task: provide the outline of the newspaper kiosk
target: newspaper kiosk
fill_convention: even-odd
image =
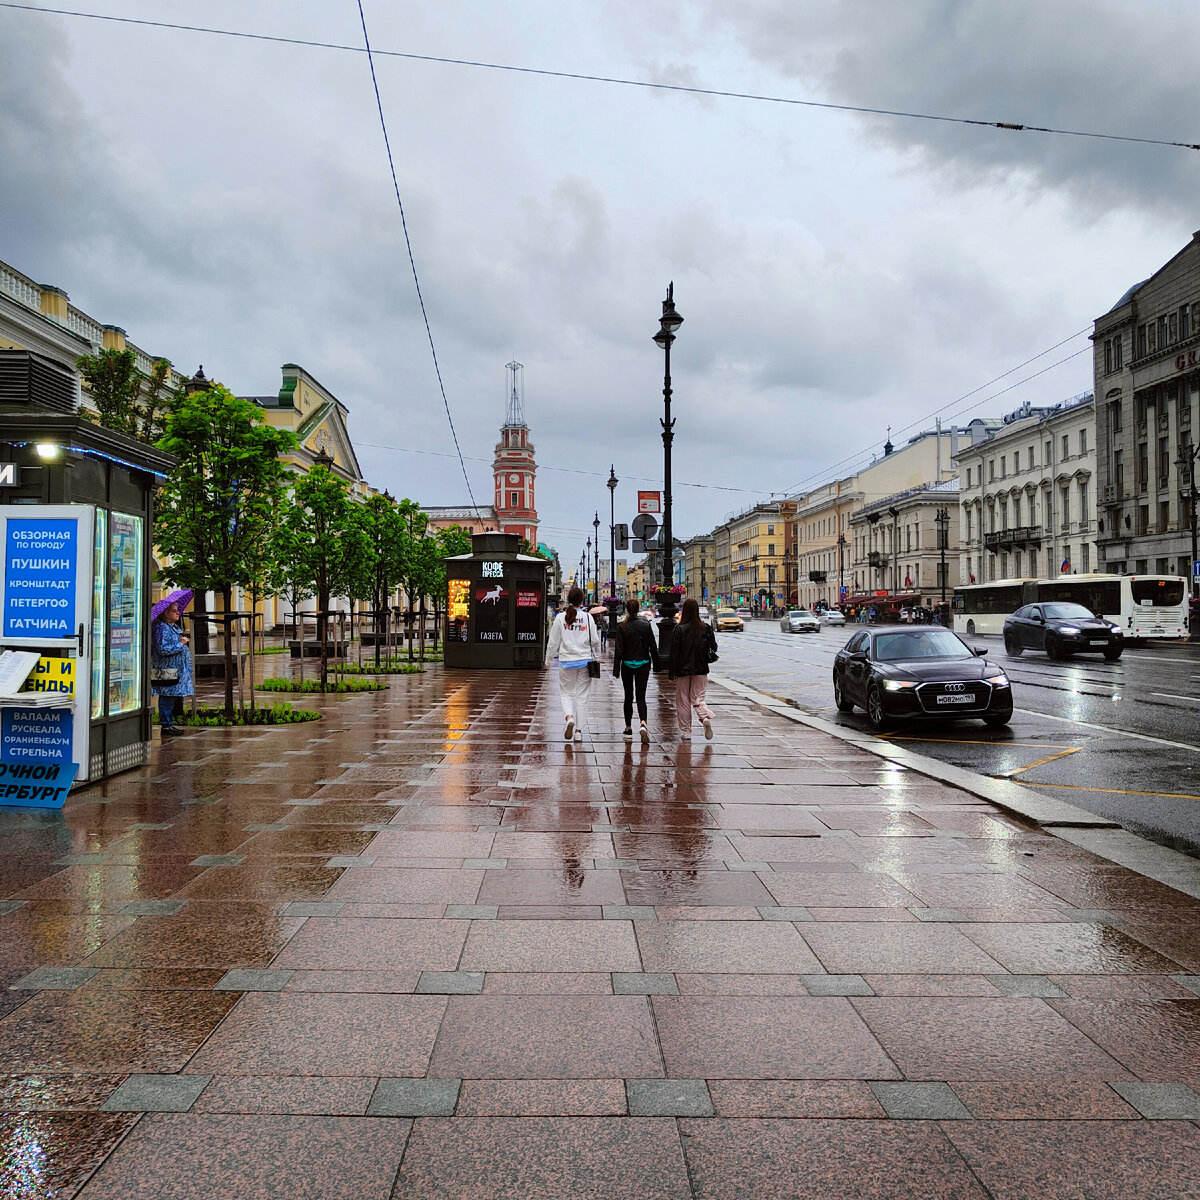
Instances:
[[[447,667],[479,669],[542,669],[547,636],[546,607],[546,569],[550,564],[543,558],[518,553],[519,538],[516,534],[486,533],[472,535],[473,553],[444,559],[448,588],[448,603],[443,657]]]

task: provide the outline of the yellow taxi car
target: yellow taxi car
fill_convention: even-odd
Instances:
[[[744,632],[744,620],[733,608],[717,609],[715,620],[715,631],[720,632],[729,631]]]

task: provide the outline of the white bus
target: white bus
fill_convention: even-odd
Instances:
[[[1037,600],[1037,580],[1030,578],[1008,578],[981,584],[964,585],[954,589],[952,604],[952,628],[961,635],[990,634],[1000,635],[1006,618],[1022,606]]]
[[[952,625],[957,633],[1001,634],[1005,618],[1022,605],[1042,601],[1068,601],[1078,603],[1119,626],[1127,640],[1183,638],[1188,632],[1188,580],[1177,576],[1090,574],[1060,576],[1041,580],[1013,579],[955,588]]]

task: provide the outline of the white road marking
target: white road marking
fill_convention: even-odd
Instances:
[[[1181,700],[1190,702],[1194,704],[1200,701],[1200,697],[1190,696],[1186,696],[1167,693],[1153,692],[1149,695]]]
[[[1110,734],[1188,750],[1200,753],[1200,746],[1178,742],[1116,728],[1033,710],[1015,709],[1016,712],[1045,719],[1060,721]]]

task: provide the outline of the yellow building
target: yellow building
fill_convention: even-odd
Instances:
[[[727,521],[729,553],[729,602],[737,607],[749,607],[755,611],[767,611],[786,605],[785,584],[785,553],[788,523],[795,517],[795,501],[777,501],[757,505]]]

